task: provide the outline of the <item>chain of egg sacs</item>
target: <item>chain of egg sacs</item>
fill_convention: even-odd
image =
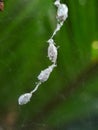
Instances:
[[[57,48],[53,39],[53,38],[56,34],[58,30],[59,31],[63,24],[66,19],[67,19],[68,15],[68,8],[65,4],[61,4],[60,1],[61,0],[56,0],[54,3],[54,5],[58,8],[57,11],[57,18],[56,16],[57,20],[57,24],[56,28],[53,33],[53,34],[49,40],[47,42],[49,43],[48,50],[48,56],[49,60],[54,64],[51,65],[47,68],[41,71],[37,78],[38,78],[39,81],[38,82],[36,86],[30,93],[26,93],[20,96],[18,100],[19,105],[21,105],[25,104],[29,102],[31,98],[33,93],[36,91],[37,91],[38,87],[44,82],[47,81],[51,73],[56,66],[56,64],[58,52],[57,49],[59,48]]]

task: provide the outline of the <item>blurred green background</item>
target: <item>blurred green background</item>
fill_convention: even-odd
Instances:
[[[48,44],[45,42],[51,37],[52,33],[56,26],[56,9],[53,4],[54,1],[50,0],[5,0],[5,8],[3,12],[0,12],[0,130],[66,130],[98,130],[98,8],[98,0],[62,0],[62,2],[67,4],[69,9],[69,16],[67,20],[64,25],[55,37],[55,41],[59,47],[58,66],[55,68],[48,81],[41,85],[37,92],[33,95],[31,101],[27,104],[23,106],[19,106],[17,101],[19,96],[24,93],[30,92],[35,86],[39,72],[51,64],[47,57],[47,50]]]

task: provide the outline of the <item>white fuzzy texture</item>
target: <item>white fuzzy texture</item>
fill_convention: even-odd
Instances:
[[[67,19],[68,15],[68,6],[67,8],[66,4],[60,4],[58,5],[57,16],[57,21],[59,22],[63,22]]]
[[[47,81],[50,75],[53,70],[54,66],[55,67],[57,66],[54,64],[50,66],[44,70],[43,69],[39,75],[38,74],[38,79],[40,82],[44,82]]]
[[[30,93],[26,93],[22,95],[21,95],[18,100],[19,105],[21,105],[25,104],[29,102],[31,97],[32,97],[32,94]]]
[[[49,45],[48,50],[48,56],[50,61],[54,63],[56,63],[57,57],[57,47],[53,44],[55,44],[53,40],[54,39],[49,39],[48,41]]]
[[[55,6],[59,7],[60,4],[60,0],[56,0],[54,3]]]
[[[66,4],[62,4],[61,5],[60,0],[56,0],[54,3],[54,5],[58,8],[57,11],[57,17],[56,15],[57,20],[57,24],[56,28],[53,33],[51,39],[53,39],[53,38],[63,25],[64,21],[67,19],[68,15],[68,8]]]

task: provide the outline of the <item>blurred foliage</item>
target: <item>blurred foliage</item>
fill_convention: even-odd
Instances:
[[[19,96],[23,93],[31,91],[35,86],[36,78],[40,71],[46,67],[51,64],[48,60],[47,55],[47,49],[48,45],[46,42],[50,37],[56,25],[56,21],[55,17],[56,13],[56,9],[53,4],[53,0],[19,0],[15,1],[11,0],[5,0],[5,10],[2,12],[0,12],[0,127],[9,130],[51,130],[58,129],[65,130],[65,125],[67,130],[82,130],[88,129],[94,130],[98,129],[98,123],[92,123],[94,118],[98,122],[98,24],[97,26],[98,21],[97,0],[61,0],[68,5],[69,9],[69,16],[67,20],[61,30],[56,34],[55,40],[58,46],[60,46],[59,51],[58,61],[58,65],[51,75],[48,81],[40,86],[39,90],[33,96],[31,102],[23,106],[19,106],[17,102]],[[80,126],[82,121],[82,127]]]

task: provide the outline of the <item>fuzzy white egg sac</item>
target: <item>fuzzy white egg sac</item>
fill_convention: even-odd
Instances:
[[[54,43],[53,39],[49,39],[51,40],[48,40],[49,45],[48,50],[48,56],[50,61],[54,63],[56,63],[57,57],[57,48],[54,44]]]
[[[63,4],[59,4],[57,12],[57,18],[58,22],[63,22],[67,19],[68,15],[68,9],[67,5]]]
[[[21,95],[18,100],[19,105],[21,105],[25,104],[29,102],[31,97],[32,97],[32,94],[30,93],[26,93],[22,95]]]
[[[49,67],[42,71],[41,72],[38,76],[38,78],[37,76],[38,80],[41,80],[39,81],[43,82],[47,81],[49,77],[51,72],[52,72],[53,68],[57,66],[53,64],[54,65],[49,66]]]

